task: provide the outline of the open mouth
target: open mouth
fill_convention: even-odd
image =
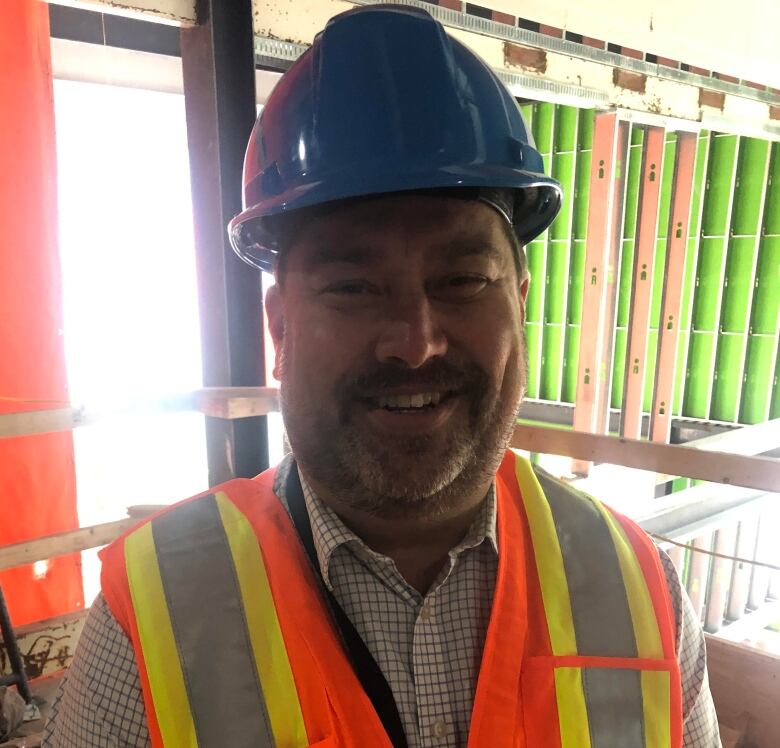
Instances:
[[[419,413],[432,410],[441,404],[447,401],[456,394],[451,391],[432,391],[416,393],[385,395],[370,398],[366,401],[375,408],[395,413]]]

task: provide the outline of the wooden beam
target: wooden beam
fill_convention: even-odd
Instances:
[[[130,399],[108,408],[79,407],[73,406],[44,410],[36,409],[0,414],[0,439],[69,430],[103,421],[119,418],[146,415],[155,415],[199,410],[195,400],[204,390],[180,393],[155,397]],[[34,404],[22,402],[21,407]]]
[[[720,452],[707,452],[684,446],[657,443],[583,432],[530,426],[519,424],[515,430],[510,446],[533,452],[562,455],[590,462],[603,462],[652,471],[774,492],[780,485],[780,460],[763,457],[749,457]]]
[[[646,358],[657,229],[665,139],[665,131],[660,127],[647,127],[643,149],[636,240],[634,259],[632,291],[629,317],[626,358],[623,415],[621,422],[621,435],[636,439],[641,436],[642,408],[646,366]]]
[[[138,518],[134,517],[46,536],[33,540],[7,545],[0,547],[0,570],[11,568],[108,544],[139,522]]]
[[[705,451],[726,452],[739,455],[756,455],[772,451],[780,447],[780,418],[769,421],[727,430],[713,435],[692,440],[686,442],[684,446]],[[657,477],[659,485],[677,476],[659,474]]]
[[[566,430],[517,425],[511,446],[535,452],[562,455],[583,460],[620,464],[635,468],[658,471],[732,485],[744,486],[760,490],[773,491],[780,483],[780,460],[697,450],[688,447],[654,443]],[[127,509],[131,516],[127,519],[61,533],[0,548],[0,570],[108,544],[132,527],[145,516],[160,509],[160,505],[143,505]],[[238,402],[244,399],[250,411],[259,410],[267,404],[253,403],[251,398],[237,398]]]
[[[202,389],[195,394],[195,409],[199,412],[212,417],[231,420],[241,418],[265,415],[279,410],[279,389],[272,387],[213,387]]]
[[[727,452],[744,455],[754,455],[771,451],[780,447],[780,417],[764,422],[746,426],[690,441],[685,445],[699,450]]]
[[[111,542],[145,518],[163,509],[166,505],[152,504],[131,506],[127,508],[128,518],[55,534],[18,543],[0,546],[0,570],[28,564],[58,556],[102,546]]]
[[[650,440],[658,442],[668,442],[671,431],[674,383],[675,379],[680,322],[679,318],[684,284],[684,278],[697,141],[696,133],[679,132],[677,136],[677,144],[672,191],[672,203],[667,234],[667,247],[662,297],[662,310],[659,329],[652,408],[650,416]]]
[[[165,505],[150,504],[132,506],[127,508],[128,518],[111,522],[77,529],[0,547],[0,570],[28,564],[71,553],[107,545],[145,518],[164,508]]]
[[[10,438],[42,433],[47,433],[70,430],[78,426],[85,425],[85,415],[83,409],[66,407],[55,409],[8,413],[0,415],[0,438]]]
[[[269,387],[208,387],[196,391],[145,399],[134,399],[109,408],[70,407],[45,410],[32,410],[0,414],[0,439],[69,430],[103,421],[120,418],[168,413],[189,412],[199,412],[208,416],[230,420],[265,414],[278,410],[278,388]]]
[[[561,429],[523,425],[516,426],[513,446],[531,451],[569,456],[587,462],[598,461],[722,483],[774,491],[780,486],[780,460],[760,457],[747,458],[735,453],[753,453],[757,444],[773,450],[780,438],[780,418],[766,423],[748,426],[693,442],[686,446],[656,444],[635,440]],[[235,419],[265,414],[278,410],[278,389],[261,387],[227,388],[207,388],[194,394],[191,407],[181,409],[200,411],[218,418]],[[0,416],[1,423],[10,416]]]

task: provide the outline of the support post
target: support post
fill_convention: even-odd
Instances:
[[[261,277],[259,271],[249,268],[231,251],[225,225],[242,208],[241,191],[244,149],[256,116],[251,0],[233,0],[229,4],[215,0],[203,0],[198,3],[198,26],[181,29],[181,46],[191,174],[200,313],[204,387],[241,386],[261,386],[265,384]],[[213,485],[234,477],[252,477],[268,466],[268,439],[265,415],[235,421],[206,417],[209,482]]]

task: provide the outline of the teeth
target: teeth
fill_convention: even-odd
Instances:
[[[379,407],[391,409],[408,409],[421,408],[430,405],[436,405],[441,401],[442,395],[440,392],[430,392],[426,393],[418,393],[411,395],[382,396],[375,399]]]

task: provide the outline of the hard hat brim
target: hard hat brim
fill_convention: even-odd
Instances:
[[[561,207],[562,192],[560,184],[555,180],[542,174],[509,167],[480,164],[472,167],[459,165],[429,170],[423,174],[412,172],[383,175],[374,173],[340,174],[321,180],[293,186],[254,205],[249,206],[229,222],[228,231],[231,244],[239,257],[252,266],[272,272],[280,248],[272,232],[267,229],[262,219],[289,213],[308,207],[358,197],[444,188],[506,188],[521,191],[536,188],[537,199],[534,205],[529,205],[515,217],[513,227],[521,243],[526,245],[546,230],[557,215]],[[244,228],[251,223],[252,227],[251,236]]]

